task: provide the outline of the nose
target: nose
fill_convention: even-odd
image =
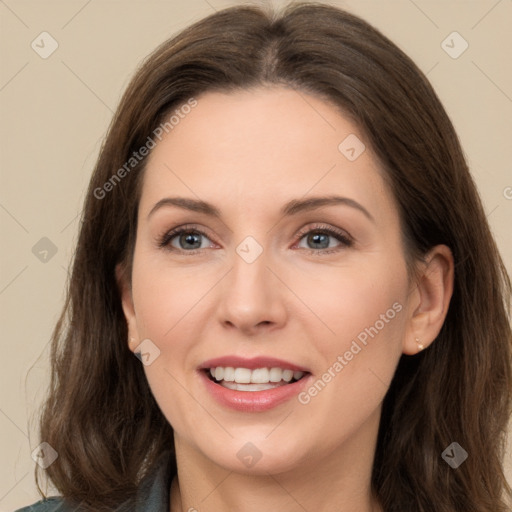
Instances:
[[[251,336],[281,328],[286,322],[288,313],[285,303],[287,299],[286,288],[282,281],[276,277],[276,270],[270,268],[269,264],[273,266],[265,250],[254,261],[248,262],[238,254],[234,255],[232,269],[222,281],[220,290],[221,295],[217,310],[217,315],[224,328],[238,330],[245,335]]]

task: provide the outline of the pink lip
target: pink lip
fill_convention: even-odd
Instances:
[[[222,386],[211,380],[208,376],[207,370],[198,370],[199,375],[207,390],[211,395],[220,405],[242,412],[262,412],[273,408],[292,398],[297,395],[306,387],[312,376],[311,374],[306,375],[298,381],[267,390],[259,391],[238,391],[229,389]],[[266,365],[254,367],[266,367]]]
[[[207,369],[219,367],[248,368],[246,369],[269,368],[278,367],[284,369],[288,369],[298,371],[309,372],[308,369],[277,358],[265,357],[245,358],[238,356],[231,355],[208,360],[203,363],[199,368],[202,369]]]

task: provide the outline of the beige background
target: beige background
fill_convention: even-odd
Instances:
[[[0,469],[0,511],[10,511],[39,499],[34,486],[31,453],[38,443],[33,420],[43,396],[48,374],[48,341],[62,304],[67,271],[78,228],[77,218],[99,147],[118,100],[140,60],[164,40],[189,23],[235,2],[217,0],[139,1],[72,0],[62,1],[36,1],[0,0],[2,66],[0,76],[2,186],[0,192],[0,222],[2,246],[0,277],[1,338],[4,357],[0,360],[2,379],[0,417],[2,463]],[[331,1],[367,19],[407,52],[428,75],[455,124],[486,207],[486,211],[509,271],[512,267],[512,239],[510,235],[512,200],[511,146],[512,74],[510,67],[512,0],[434,1],[430,0],[370,1]],[[440,45],[451,32],[458,31],[470,47],[456,59],[451,58]],[[53,54],[44,60],[30,46],[43,30],[49,32],[59,45]],[[34,245],[45,236],[58,248],[44,263],[31,251]],[[512,465],[510,451],[507,460],[509,479],[512,483]],[[461,40],[454,40],[455,50],[460,49]]]

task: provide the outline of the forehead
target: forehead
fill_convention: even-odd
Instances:
[[[208,92],[196,98],[197,105],[174,119],[175,123],[151,152],[146,166],[140,208],[146,211],[168,192],[233,203],[237,201],[246,208],[261,207],[260,201],[284,204],[288,199],[313,194],[336,193],[361,199],[366,198],[378,207],[392,209],[393,200],[383,181],[378,163],[357,127],[332,105],[313,95],[286,88],[258,88],[230,93]]]

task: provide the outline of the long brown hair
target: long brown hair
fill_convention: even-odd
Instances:
[[[328,5],[305,2],[287,5],[279,12],[255,6],[229,7],[197,22],[157,48],[141,65],[124,94],[109,128],[88,188],[64,309],[52,336],[52,379],[40,422],[41,441],[46,441],[60,454],[45,472],[63,497],[86,504],[93,510],[107,509],[127,500],[163,450],[173,449],[173,432],[153,397],[141,365],[127,347],[127,329],[115,277],[115,264],[124,262],[130,275],[141,181],[147,156],[135,165],[125,166],[173,110],[208,91],[230,91],[265,85],[280,85],[317,95],[339,108],[357,124],[377,156],[398,203],[408,258],[418,259],[437,243],[450,246],[455,260],[454,290],[446,320],[436,341],[419,356],[402,356],[384,403],[371,484],[385,511],[452,512],[505,512],[511,491],[502,472],[506,432],[511,409],[512,369],[510,313],[510,280],[499,254],[454,128],[426,77],[410,59],[387,38],[358,17]],[[440,455],[453,442],[458,442],[470,455],[461,466],[453,470]]]

